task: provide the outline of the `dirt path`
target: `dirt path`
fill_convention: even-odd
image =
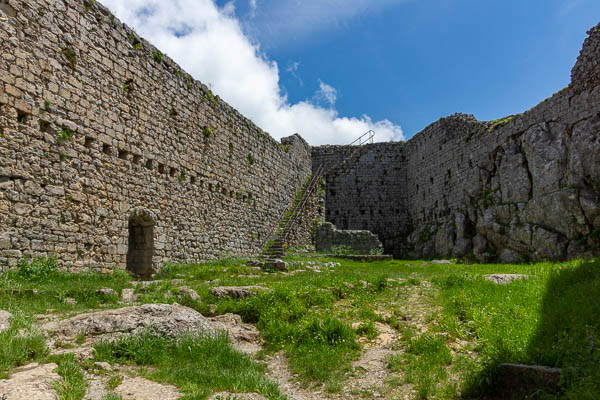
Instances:
[[[292,399],[297,400],[330,399],[359,399],[370,398],[393,399],[410,399],[414,397],[414,390],[410,384],[404,384],[401,374],[391,372],[387,367],[387,359],[393,355],[402,354],[403,351],[400,344],[402,334],[387,323],[375,322],[378,333],[377,339],[364,342],[360,357],[352,364],[353,372],[349,378],[343,382],[341,390],[336,393],[327,393],[323,387],[313,388],[303,388],[288,367],[287,360],[283,352],[279,352],[267,358],[267,365],[269,369],[271,378],[277,382],[282,392]],[[404,286],[402,295],[403,301],[388,304],[386,308],[378,306],[375,312],[387,318],[397,311],[404,315],[403,325],[421,334],[427,330],[427,316],[436,311],[429,302],[433,289],[429,282],[422,282],[417,286]]]

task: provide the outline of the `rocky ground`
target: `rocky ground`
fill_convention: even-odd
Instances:
[[[133,288],[125,288],[119,293],[109,288],[98,289],[108,296],[119,296],[120,302],[117,308],[104,309],[73,313],[53,312],[37,315],[37,328],[45,334],[51,355],[74,354],[77,361],[82,362],[86,388],[83,400],[139,399],[150,400],[178,399],[184,395],[177,386],[149,381],[142,367],[103,362],[94,359],[94,344],[140,333],[149,327],[170,338],[185,332],[215,333],[221,331],[227,331],[234,348],[251,356],[255,362],[266,365],[266,375],[278,385],[282,393],[290,399],[358,399],[371,398],[394,399],[412,399],[417,397],[417,389],[403,371],[390,368],[390,359],[404,354],[408,332],[421,337],[432,329],[438,335],[436,315],[440,312],[434,300],[437,289],[427,280],[410,282],[398,277],[388,279],[386,285],[394,288],[394,296],[381,301],[375,301],[368,307],[375,314],[374,337],[359,337],[360,353],[342,382],[308,383],[292,371],[285,351],[265,351],[265,341],[255,325],[243,322],[241,316],[230,313],[214,315],[215,308],[211,305],[208,317],[193,309],[179,304],[144,303],[140,297],[145,292],[159,285],[169,286],[168,295],[183,296],[198,300],[201,296],[181,278],[147,282],[132,282]],[[7,379],[0,379],[0,400],[57,399],[57,384],[63,379],[57,372],[57,363],[28,363],[12,371]],[[219,279],[206,281],[214,298],[237,301],[272,291],[270,287],[258,285],[219,285]],[[286,271],[269,272],[256,269],[238,274],[242,278],[258,279],[265,275],[287,277],[303,274],[319,275],[335,268],[337,264],[303,263],[288,264]],[[456,338],[448,338],[447,343],[453,355],[475,359],[472,343]],[[238,393],[221,391],[211,395],[210,399],[240,399],[257,400],[267,398],[257,393]],[[484,278],[500,286],[529,276],[516,274],[490,274]],[[337,315],[352,315],[354,305],[346,299],[339,299],[334,306]],[[10,326],[11,314],[0,310],[0,331]],[[345,287],[369,289],[373,284],[361,279],[353,283],[345,282]],[[407,264],[410,269],[451,263],[443,260],[431,263]],[[448,366],[446,380],[451,383],[459,378]],[[361,320],[349,321],[355,331],[360,330]],[[76,300],[67,298],[63,300],[68,303]]]

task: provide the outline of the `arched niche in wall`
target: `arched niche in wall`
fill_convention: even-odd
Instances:
[[[128,233],[127,270],[140,277],[146,279],[150,279],[156,272],[153,261],[154,251],[154,229],[157,221],[156,214],[146,208],[140,207],[136,207],[129,212]]]

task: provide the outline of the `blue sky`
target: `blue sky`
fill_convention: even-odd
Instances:
[[[171,0],[168,7],[158,0],[105,0],[105,5],[116,10],[116,15],[154,42],[197,78],[212,85],[215,91],[275,137],[287,136],[297,130],[313,144],[348,142],[363,130],[375,129],[380,140],[407,139],[437,119],[458,112],[470,113],[485,121],[524,111],[569,84],[572,69],[588,29],[600,22],[600,1],[596,0],[219,0]],[[187,27],[184,37],[169,37],[169,32],[178,31],[178,25]],[[139,10],[148,9],[156,14],[151,19],[139,17]],[[230,48],[229,54],[211,48],[211,44]],[[217,66],[212,69],[206,66],[206,54]],[[211,25],[216,33],[210,37]],[[188,54],[194,45],[193,57]]]

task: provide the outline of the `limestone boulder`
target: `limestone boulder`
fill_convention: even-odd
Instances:
[[[235,299],[242,299],[260,294],[262,292],[271,292],[271,289],[265,287],[259,286],[219,286],[210,288],[210,292],[217,298],[231,297]]]
[[[0,399],[11,400],[54,400],[58,397],[54,389],[53,383],[58,381],[62,378],[55,372],[58,366],[52,363],[42,365],[34,363],[26,366],[11,375],[9,379],[4,380],[0,380]]]
[[[560,385],[561,369],[553,368],[542,366],[531,365],[511,364],[505,363],[499,365],[497,372],[497,391],[496,395],[503,399],[522,399],[531,398],[542,391],[549,392],[558,393],[560,389]]]
[[[12,316],[12,314],[6,311],[2,310],[0,310],[0,332],[4,331],[10,327],[10,323]]]
[[[172,337],[185,332],[211,332],[215,330],[208,320],[198,312],[190,308],[176,304],[146,304],[146,305],[123,308],[83,314],[68,319],[47,323],[41,327],[53,337],[72,339],[83,332],[87,336],[98,336],[141,333],[146,328],[151,327],[159,333]]]
[[[527,275],[517,274],[490,274],[488,275],[484,275],[484,279],[488,281],[492,282],[496,284],[506,284],[512,282],[516,280],[524,279],[528,277]]]
[[[181,396],[179,390],[174,386],[155,382],[139,377],[125,377],[122,382],[114,391],[115,394],[120,396],[124,400],[178,400]]]
[[[196,291],[186,286],[184,286],[177,288],[178,297],[187,297],[194,301],[196,301],[200,300],[200,297]]]

